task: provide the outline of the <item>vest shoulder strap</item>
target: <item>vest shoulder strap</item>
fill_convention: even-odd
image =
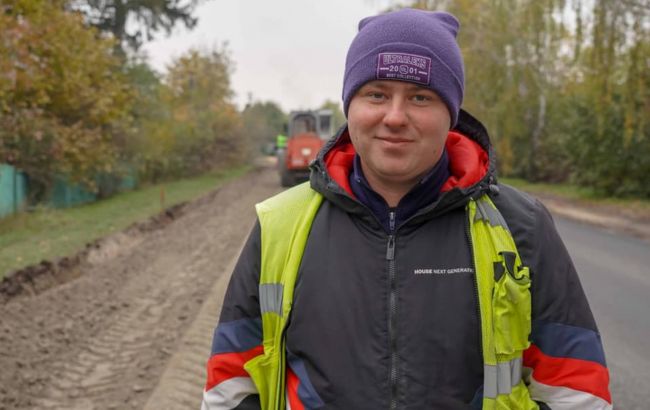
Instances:
[[[467,208],[478,292],[484,364],[483,409],[538,409],[537,404],[532,400],[522,379],[522,359],[523,351],[530,346],[531,317],[530,272],[523,264],[507,223],[488,195],[484,195],[478,199],[470,201]]]
[[[286,266],[290,262],[300,262],[304,246],[314,217],[322,201],[322,195],[311,189],[307,181],[266,200],[256,205],[256,209],[261,228],[261,252],[263,256],[262,261],[260,283],[287,283],[296,279],[289,277]]]
[[[259,290],[259,297],[262,320],[262,338],[264,353],[246,362],[244,366],[254,383],[259,393],[261,408],[277,410],[285,408],[286,356],[284,333],[293,300],[293,294],[298,271],[311,225],[322,201],[322,196],[311,189],[308,183],[304,183],[283,192],[256,205],[257,214],[261,227],[261,258]]]

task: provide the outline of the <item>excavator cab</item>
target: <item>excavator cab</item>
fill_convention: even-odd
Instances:
[[[320,149],[333,133],[332,120],[333,112],[329,110],[319,110],[315,111],[294,111],[290,113],[289,122],[289,136],[285,151],[278,154],[278,163],[281,182],[282,186],[287,187],[292,186],[309,178],[309,165],[315,158]]]

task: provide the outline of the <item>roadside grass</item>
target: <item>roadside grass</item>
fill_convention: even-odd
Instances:
[[[83,248],[85,244],[114,232],[122,230],[135,222],[143,220],[158,213],[163,209],[185,201],[194,199],[243,174],[249,170],[249,165],[226,171],[210,173],[197,177],[147,186],[137,190],[121,193],[104,200],[85,205],[64,209],[39,208],[32,212],[21,213],[0,220],[0,279],[8,272],[46,260],[73,254]],[[164,204],[160,201],[164,190]]]
[[[586,187],[580,187],[573,185],[565,184],[532,183],[522,179],[510,178],[499,178],[500,182],[506,183],[529,193],[542,195],[548,194],[574,201],[584,205],[599,205],[608,206],[621,209],[637,214],[646,215],[650,215],[650,200],[644,199],[615,198],[603,197],[594,190]]]

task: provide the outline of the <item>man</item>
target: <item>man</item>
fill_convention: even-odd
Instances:
[[[460,108],[464,84],[463,61],[455,39],[459,25],[452,15],[406,9],[362,20],[347,55],[343,94],[348,125],[323,148],[312,168],[310,185],[300,185],[258,205],[258,221],[235,268],[215,335],[202,408],[325,409],[611,409],[608,372],[598,331],[571,261],[545,208],[536,200],[496,181],[493,153],[484,127]]]
[[[279,133],[276,138],[275,153],[276,153],[278,169],[281,170],[283,169],[283,165],[285,161],[286,157],[286,151],[288,140],[287,135],[286,137],[283,133]]]
[[[285,136],[285,135],[281,133],[277,135],[276,140],[276,150],[281,150],[286,148],[287,142],[287,136]]]

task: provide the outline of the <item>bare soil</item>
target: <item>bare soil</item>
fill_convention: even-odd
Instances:
[[[0,285],[0,409],[198,409],[204,375],[203,366],[209,354],[212,331],[218,317],[222,298],[234,261],[254,221],[254,204],[280,190],[279,178],[272,164],[268,163],[245,176],[224,186],[193,202],[175,207],[150,220],[93,243],[77,255],[54,262],[46,262],[17,273]],[[620,210],[591,208],[557,198],[543,197],[544,201],[552,211],[569,217],[650,238],[650,218],[646,215],[628,215]]]
[[[199,408],[201,388],[204,376],[203,364],[208,357],[212,328],[218,319],[220,295],[211,295],[217,283],[223,289],[232,264],[254,222],[254,204],[280,190],[278,174],[268,165],[226,185],[196,201],[173,209],[153,219],[95,243],[79,254],[58,262],[46,262],[6,282],[0,298],[0,409],[139,409],[145,406],[179,346],[187,346],[183,338],[195,322],[203,305],[214,307],[203,314],[203,330],[195,338],[202,346],[194,356],[199,365],[183,370],[199,381],[185,396],[194,396],[181,407],[168,402],[169,408]]]

